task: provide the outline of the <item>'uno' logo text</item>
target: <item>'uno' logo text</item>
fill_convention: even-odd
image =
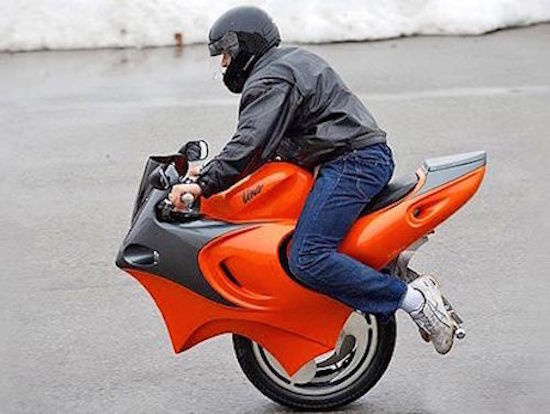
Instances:
[[[260,193],[263,187],[262,183],[257,185],[257,186],[251,189],[248,189],[243,192],[243,197],[242,195],[243,203],[245,204],[249,202],[256,196]]]

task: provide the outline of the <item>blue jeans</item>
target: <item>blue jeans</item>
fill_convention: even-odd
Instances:
[[[407,287],[405,283],[394,277],[380,272],[336,250],[368,202],[383,189],[392,176],[394,167],[391,151],[386,144],[377,144],[358,150],[353,150],[323,165],[303,209],[293,238],[289,265],[294,276],[305,285],[317,291],[340,301],[353,308],[368,313],[387,315],[395,312]]]

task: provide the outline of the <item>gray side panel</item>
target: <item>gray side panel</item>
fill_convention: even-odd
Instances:
[[[446,156],[428,159],[424,161],[423,167],[425,171],[437,171],[460,166],[464,165],[482,163],[482,165],[485,165],[487,157],[485,151],[476,151],[474,152],[457,154]]]
[[[234,305],[218,294],[208,283],[204,278],[198,266],[198,254],[201,248],[215,238],[225,233],[244,227],[244,225],[236,225],[218,221],[201,219],[185,223],[170,223],[160,222],[155,218],[154,205],[164,197],[155,194],[144,207],[124,241],[117,257],[116,263],[118,267],[128,269],[135,269],[160,276],[175,282],[213,301],[226,305]],[[158,253],[158,260],[153,265],[140,265],[129,263],[125,260],[125,249],[131,245],[141,245]]]
[[[482,151],[468,153],[436,158],[426,160],[422,167],[426,174],[426,181],[418,194],[420,195],[444,184],[467,174],[485,165],[487,160],[486,152]]]

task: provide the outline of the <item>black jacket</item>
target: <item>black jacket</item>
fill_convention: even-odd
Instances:
[[[362,103],[346,86],[340,77],[323,59],[312,53],[299,48],[274,48],[269,51],[257,62],[245,84],[241,98],[237,131],[219,154],[202,168],[198,181],[205,197],[226,189],[268,161],[276,157],[310,168],[335,158],[350,149],[359,148],[385,141],[385,132],[380,129],[371,115]]]

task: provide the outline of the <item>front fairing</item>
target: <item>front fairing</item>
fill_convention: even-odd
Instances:
[[[159,164],[159,160],[151,157],[146,164],[135,205],[132,224],[117,255],[116,265],[136,278],[151,295],[162,314],[176,352],[181,352],[211,337],[227,332],[238,333],[259,343],[278,359],[289,373],[294,373],[305,363],[315,357],[332,349],[342,326],[350,313],[350,309],[326,297],[302,287],[289,277],[279,260],[279,251],[282,241],[288,237],[294,226],[292,221],[284,220],[280,223],[233,223],[202,215],[193,220],[178,222],[163,221],[157,209],[171,190],[158,190],[149,185],[148,176]],[[168,166],[166,172],[169,179],[179,178],[174,166]],[[227,272],[234,271],[239,280],[250,279],[241,287]]]

